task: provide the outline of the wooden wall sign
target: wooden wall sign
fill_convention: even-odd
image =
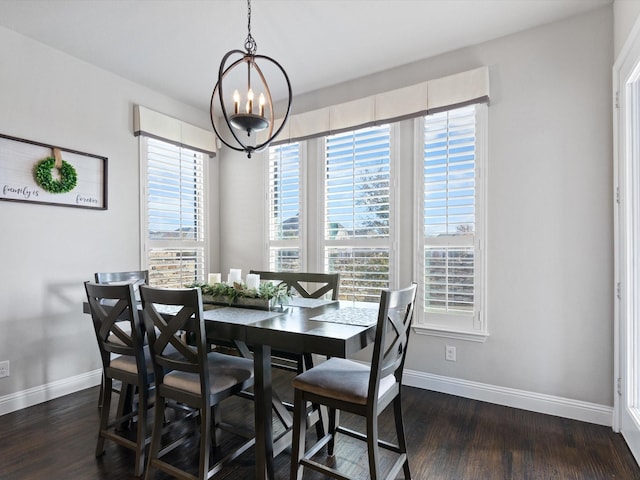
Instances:
[[[77,151],[8,136],[0,134],[0,200],[4,200],[105,210],[107,209],[107,158]]]

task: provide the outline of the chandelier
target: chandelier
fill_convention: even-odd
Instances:
[[[251,33],[251,1],[247,0],[248,33],[244,46],[245,50],[231,50],[223,58],[219,68],[218,79],[211,96],[210,111],[211,120],[216,136],[228,147],[234,150],[246,152],[250,159],[252,153],[264,150],[282,130],[288,118],[292,100],[292,92],[290,82],[286,72],[280,64],[270,57],[256,54],[257,45]],[[278,86],[287,88],[288,94],[286,113],[278,119],[275,111],[270,86],[267,81],[267,75],[270,80],[279,79]]]

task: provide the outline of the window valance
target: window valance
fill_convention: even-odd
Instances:
[[[207,154],[212,157],[216,155],[216,145],[214,133],[204,129],[152,110],[140,105],[134,105],[134,136],[142,135],[168,142],[172,144],[187,148]]]
[[[482,67],[441,78],[430,80],[414,85],[311,111],[292,115],[274,144],[291,142],[340,132],[419,116],[459,107],[467,104],[488,102],[490,90],[488,66]]]

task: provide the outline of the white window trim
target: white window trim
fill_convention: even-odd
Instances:
[[[389,212],[390,218],[389,240],[379,239],[359,239],[357,245],[354,241],[345,242],[338,240],[326,240],[324,228],[325,214],[325,179],[326,143],[323,136],[318,140],[317,156],[317,174],[319,188],[317,193],[316,202],[318,208],[315,225],[318,240],[316,252],[316,261],[320,271],[324,271],[325,247],[352,247],[357,246],[368,247],[389,246],[389,284],[391,289],[398,288],[399,269],[398,242],[398,230],[400,201],[398,187],[399,166],[397,161],[400,157],[400,122],[394,122],[389,125],[389,136],[390,144],[389,157],[390,179],[389,192],[391,208]]]
[[[488,109],[486,103],[476,104],[476,216],[480,219],[475,226],[476,248],[482,252],[476,264],[476,291],[473,317],[470,321],[471,328],[448,327],[427,322],[423,309],[424,287],[424,262],[422,253],[424,248],[423,208],[424,194],[423,166],[424,120],[420,118],[415,119],[414,162],[414,246],[414,278],[419,279],[417,297],[421,306],[415,310],[413,330],[416,334],[479,342],[485,342],[489,334],[487,308],[487,251],[486,246],[487,214],[486,210],[488,149]]]
[[[139,149],[140,195],[139,202],[140,222],[139,226],[140,242],[140,268],[143,270],[148,269],[148,259],[147,252],[149,247],[148,228],[148,222],[147,183],[147,167],[148,137],[144,135],[139,135]],[[209,203],[209,187],[210,183],[209,172],[209,162],[206,157],[203,166],[203,206],[207,220],[204,227],[204,277],[201,281],[205,281],[209,272],[210,256],[210,225],[209,216],[206,212],[210,212]],[[184,244],[177,243],[175,247],[184,247]]]
[[[307,260],[308,256],[307,247],[307,218],[309,214],[307,204],[307,184],[308,180],[307,169],[307,141],[299,141],[299,235],[298,239],[299,259],[300,267],[301,271],[307,271]],[[265,207],[264,212],[264,246],[263,255],[264,261],[263,269],[270,269],[270,251],[271,247],[286,247],[293,242],[289,240],[271,240],[270,223],[271,206],[270,204],[269,149],[265,149],[263,167],[264,203]]]

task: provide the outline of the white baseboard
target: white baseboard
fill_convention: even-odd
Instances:
[[[613,411],[612,407],[560,397],[502,387],[404,369],[403,384],[410,386],[506,406],[607,426],[613,426]]]
[[[28,389],[0,397],[0,416],[75,392],[101,384],[102,373],[102,369],[96,370]]]
[[[405,385],[516,408],[612,427],[613,411],[612,407],[554,396],[480,383],[405,369],[402,383]],[[0,416],[9,413],[100,384],[101,380],[101,369],[93,371],[0,397]]]

